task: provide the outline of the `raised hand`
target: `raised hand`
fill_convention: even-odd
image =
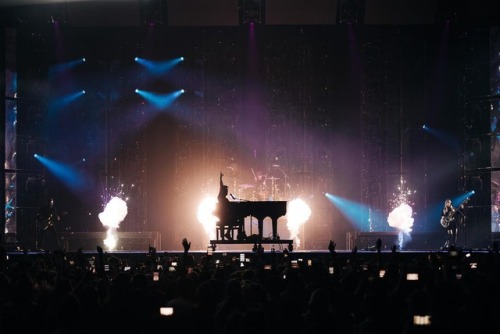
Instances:
[[[189,241],[185,238],[182,239],[182,243],[184,250],[184,251],[186,254],[189,250],[191,245],[191,242],[187,242]]]
[[[330,240],[329,244],[328,249],[330,252],[330,253],[334,253],[335,251],[336,243],[334,241]]]

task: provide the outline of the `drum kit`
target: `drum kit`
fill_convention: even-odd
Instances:
[[[267,201],[280,200],[281,195],[279,186],[277,181],[281,178],[273,177],[268,177],[264,175],[263,182],[254,184],[240,184],[238,185],[240,196],[240,198],[245,198],[251,201]]]

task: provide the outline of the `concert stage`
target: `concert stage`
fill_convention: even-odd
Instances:
[[[446,236],[441,231],[435,232],[415,232],[410,236],[401,237],[397,232],[361,232],[353,231],[345,234],[345,245],[342,240],[334,240],[337,244],[336,251],[352,251],[355,247],[360,251],[371,251],[379,238],[382,242],[381,251],[390,251],[395,244],[398,251],[432,251],[439,250],[444,244]],[[267,252],[273,249],[279,251],[285,249],[292,251],[319,251],[326,250],[330,239],[325,234],[323,242],[315,241],[313,244],[309,239],[306,244],[303,239],[297,240],[286,238],[273,239],[269,238],[262,238],[260,243],[257,235],[252,234],[243,240],[237,240],[237,236],[234,240],[198,240],[193,244],[192,251],[206,251],[207,247],[214,247],[218,251],[252,251],[255,244],[261,244]],[[163,251],[167,248],[162,243],[161,232],[151,231],[143,232],[117,232],[117,251],[134,252],[148,251],[149,247],[154,247],[158,252]],[[60,236],[60,247],[68,252],[75,252],[79,249],[90,252],[95,251],[97,244],[105,249],[104,241],[107,237],[106,232],[62,232]],[[17,249],[26,250],[36,250],[34,246],[24,245],[14,241],[6,243],[7,250],[12,251]],[[486,248],[494,241],[500,241],[500,237],[494,235],[482,248]],[[458,247],[467,247],[467,241],[460,237],[457,244]],[[10,236],[7,241],[16,239]],[[306,247],[311,244],[315,247]]]
[[[249,266],[257,262],[268,265],[282,264],[292,260],[299,266],[320,263],[324,266],[329,266],[334,262],[341,267],[353,265],[384,264],[395,259],[399,261],[413,261],[417,259],[427,260],[431,254],[444,259],[450,255],[448,251],[440,249],[445,239],[442,233],[414,233],[411,239],[400,240],[397,233],[387,232],[356,232],[346,234],[346,248],[335,247],[335,253],[329,252],[327,242],[321,250],[306,250],[296,246],[293,239],[272,239],[268,238],[256,239],[255,234],[244,240],[208,240],[204,250],[191,248],[188,254],[197,264],[206,262],[207,258],[214,263],[233,263],[237,261],[245,261],[242,266]],[[61,233],[63,251],[49,252],[31,251],[18,248],[7,248],[9,261],[14,262],[25,260],[43,259],[58,254],[64,254],[64,258],[71,263],[76,263],[78,256],[85,259],[86,263],[94,263],[98,256],[97,245],[103,248],[105,263],[119,263],[122,270],[126,267],[140,267],[145,263],[151,264],[152,260],[159,265],[170,267],[172,263],[182,263],[184,253],[179,242],[179,249],[167,250],[161,248],[161,234],[157,232],[119,232],[117,248],[113,250],[107,250],[102,241],[106,238],[106,232],[86,232],[84,233]],[[488,255],[496,252],[493,246],[498,246],[496,242],[487,248],[473,249],[458,245],[456,258],[476,262],[486,260]],[[381,239],[380,252],[376,251],[375,244]]]

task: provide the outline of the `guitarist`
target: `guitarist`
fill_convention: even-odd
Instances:
[[[48,203],[44,205],[39,208],[36,217],[37,222],[39,230],[39,243],[38,248],[41,250],[51,250],[60,249],[59,240],[57,230],[57,226],[60,219],[56,206],[54,204],[54,199],[49,197]]]
[[[458,226],[455,215],[456,210],[453,206],[451,199],[447,198],[445,201],[441,216],[441,224],[447,231],[447,239],[443,248],[448,250],[450,246],[456,244],[458,231]]]

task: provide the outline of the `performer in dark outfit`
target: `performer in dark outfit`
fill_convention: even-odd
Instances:
[[[455,245],[457,238],[457,231],[458,233],[457,223],[454,216],[456,211],[452,203],[451,199],[446,199],[442,210],[440,224],[446,229],[447,233],[447,238],[443,247],[444,249],[448,249],[451,245]]]
[[[445,202],[444,206],[442,210],[440,222],[443,227],[447,230],[447,239],[442,249],[449,249],[450,246],[456,246],[458,235],[458,229],[460,221],[465,220],[465,215],[460,211],[463,210],[466,203],[468,202],[469,198],[467,198],[460,204],[458,208],[455,208],[452,203],[451,199],[447,198]]]
[[[56,207],[54,204],[54,199],[50,197],[47,203],[39,208],[36,216],[37,226],[39,233],[38,240],[39,238],[38,248],[41,250],[54,250],[60,248],[58,235],[57,230],[57,226],[60,220],[60,216],[59,215]]]
[[[223,176],[222,171],[220,174],[220,185],[219,192],[217,197],[218,201],[217,214],[219,220],[216,224],[219,226],[220,236],[221,240],[227,239],[231,239],[229,228],[225,233],[225,228],[231,224],[231,215],[229,205],[229,200],[227,197],[229,193],[228,190],[228,186],[224,184],[222,180]]]

